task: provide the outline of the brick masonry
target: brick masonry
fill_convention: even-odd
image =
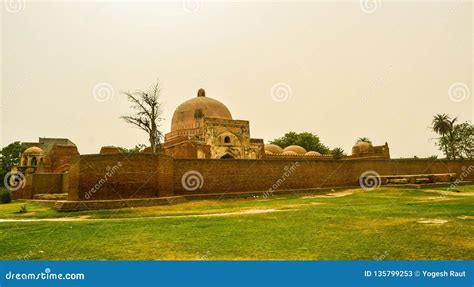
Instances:
[[[256,191],[268,191],[271,187],[275,190],[351,186],[357,186],[360,175],[366,171],[375,171],[381,175],[440,173],[454,172],[459,175],[464,167],[474,166],[474,161],[457,161],[423,160],[408,159],[404,160],[362,160],[358,161],[316,160],[302,160],[298,161],[287,159],[289,160],[175,160],[174,181],[174,194],[210,193]],[[196,191],[190,191],[183,187],[182,180],[183,175],[190,170],[198,171],[202,176],[204,182],[201,189]],[[463,180],[474,180],[474,172],[472,172]]]
[[[57,192],[60,185],[68,194],[68,200],[74,201],[95,200],[117,200],[165,197],[178,195],[243,192],[277,190],[354,186],[358,185],[359,176],[366,171],[375,171],[381,175],[446,173],[453,172],[459,176],[463,171],[474,165],[474,161],[453,161],[418,159],[366,160],[346,160],[288,159],[255,160],[211,159],[177,159],[165,155],[139,153],[135,154],[99,154],[78,156],[61,182],[56,174],[48,178],[38,179],[38,187],[34,176],[32,183],[33,190],[44,189],[51,183],[53,192]],[[186,173],[199,174],[202,178],[194,176],[189,182],[183,177]],[[474,171],[464,176],[463,180],[474,180]],[[183,181],[188,183],[183,185]]]

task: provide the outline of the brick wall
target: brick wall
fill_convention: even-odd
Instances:
[[[363,160],[359,161],[311,160],[249,160],[190,160],[175,160],[175,175],[174,186],[175,194],[209,193],[255,191],[266,191],[272,188],[280,190],[322,187],[351,186],[358,185],[359,176],[364,172],[370,170],[375,171],[382,175],[438,173],[454,172],[459,174],[463,166],[474,165],[474,161],[443,161],[421,160]],[[203,183],[201,190],[190,191],[183,187],[183,176],[187,171],[197,171],[202,175]],[[464,180],[474,180],[474,172],[473,172]]]
[[[63,178],[64,174],[58,173],[36,173],[34,174],[26,174],[25,177],[24,187],[18,190],[12,192],[13,199],[33,199],[34,195],[39,194],[50,194],[61,193],[65,192],[63,189]]]
[[[407,160],[364,160],[354,161],[319,160],[305,159],[297,160],[291,159],[249,160],[187,159],[177,159],[164,155],[138,153],[129,155],[115,154],[82,155],[67,174],[67,186],[69,190],[69,200],[93,200],[114,199],[147,198],[187,194],[217,193],[255,191],[267,191],[271,188],[277,190],[345,186],[356,186],[360,175],[369,169],[383,175],[438,173],[454,172],[459,175],[464,167],[474,166],[474,161]],[[183,187],[183,176],[187,173],[194,177],[190,179]],[[464,178],[464,180],[474,180],[474,171]],[[193,190],[196,183],[199,188]],[[202,180],[195,174],[202,175]]]
[[[169,156],[149,154],[109,154],[81,155],[78,166],[70,171],[69,184],[70,191],[69,200],[90,200],[113,199],[148,198],[167,196],[173,195],[172,187],[173,185],[173,159]]]
[[[49,194],[62,193],[63,175],[62,173],[34,173],[33,176],[33,196],[36,194]]]

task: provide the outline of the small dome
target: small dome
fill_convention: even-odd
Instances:
[[[295,152],[297,154],[305,154],[307,152],[303,147],[296,145],[292,145],[287,147],[284,149],[284,152],[289,151]]]
[[[39,155],[43,154],[43,150],[41,148],[34,146],[29,148],[28,148],[22,153],[25,155]]]
[[[265,150],[265,155],[273,155],[273,153],[271,151],[267,150]]]
[[[299,155],[295,152],[290,150],[289,151],[285,151],[284,150],[283,155]]]
[[[366,153],[371,151],[372,146],[370,143],[359,141],[361,142],[357,142],[353,147],[352,150],[353,155],[355,153]]]
[[[114,154],[121,153],[121,151],[118,147],[112,146],[103,146],[100,151],[100,154]]]
[[[197,121],[205,117],[210,118],[215,118],[232,120],[231,114],[228,108],[222,103],[212,98],[206,97],[206,93],[202,88],[198,92],[197,97],[191,99],[184,102],[177,107],[173,115],[172,120],[171,131],[183,130],[193,128],[196,126]]]
[[[283,149],[279,146],[274,144],[266,144],[265,147],[265,151],[268,151],[272,153],[283,153]]]
[[[320,156],[322,155],[318,152],[314,151],[310,151],[304,154],[307,156]]]

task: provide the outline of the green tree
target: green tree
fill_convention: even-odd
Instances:
[[[440,139],[438,143],[440,148],[448,159],[455,159],[456,155],[454,143],[454,134],[453,134],[455,122],[457,121],[457,118],[451,119],[449,115],[445,114],[438,114],[433,117],[432,123],[432,127],[433,131],[440,135]]]
[[[454,129],[455,144],[458,157],[468,159],[474,159],[474,125],[468,122],[464,122],[455,126]]]
[[[445,147],[449,147],[449,155],[446,157],[456,159],[456,158],[467,159],[474,159],[474,125],[468,122],[463,123],[454,125],[451,131],[443,136],[440,137],[437,144],[440,148],[440,150],[445,150]]]
[[[0,154],[0,163],[1,161],[0,168],[1,168],[0,173],[0,178],[2,186],[3,186],[4,182],[4,180],[3,180],[5,176],[10,170],[13,165],[19,165],[20,163],[20,158],[21,154],[24,150],[24,149],[23,145],[19,142],[18,141],[12,143],[5,147],[1,149]]]
[[[361,137],[357,139],[356,143],[361,142],[365,142],[371,144],[372,144],[372,142],[369,138],[365,137]]]
[[[304,148],[308,151],[315,151],[320,153],[325,154],[329,153],[329,148],[322,143],[317,135],[309,132],[303,132],[299,133],[293,132],[288,132],[282,137],[270,141],[271,144],[275,144],[283,148],[285,148],[291,145],[298,145]]]
[[[162,105],[159,100],[161,91],[159,87],[159,82],[157,82],[147,91],[138,90],[132,93],[128,92],[124,93],[132,104],[130,108],[133,110],[133,114],[121,117],[124,121],[144,131],[148,134],[150,145],[152,149],[152,152],[157,152],[159,146],[163,135],[159,129],[162,118],[160,117],[162,113]]]
[[[336,148],[334,148],[331,152],[331,153],[333,157],[333,159],[341,159],[344,153],[344,150],[342,148],[338,147]]]

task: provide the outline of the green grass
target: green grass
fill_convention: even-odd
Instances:
[[[45,219],[71,217],[88,219],[81,221],[0,222],[0,259],[9,259],[212,259],[307,259],[311,260],[342,259],[474,259],[473,225],[474,185],[457,187],[460,193],[443,193],[443,189],[428,190],[383,188],[369,192],[358,190],[353,194],[342,197],[317,197],[291,196],[271,198],[212,200],[191,201],[173,205],[109,210],[72,212],[59,212],[35,203],[18,201],[0,206],[0,219]],[[212,216],[212,214],[244,211],[254,209],[276,209],[276,212],[222,216]],[[449,220],[443,224],[425,224],[417,223],[421,218]],[[27,204],[28,213],[18,213],[22,204]],[[197,217],[187,215],[206,215]]]

